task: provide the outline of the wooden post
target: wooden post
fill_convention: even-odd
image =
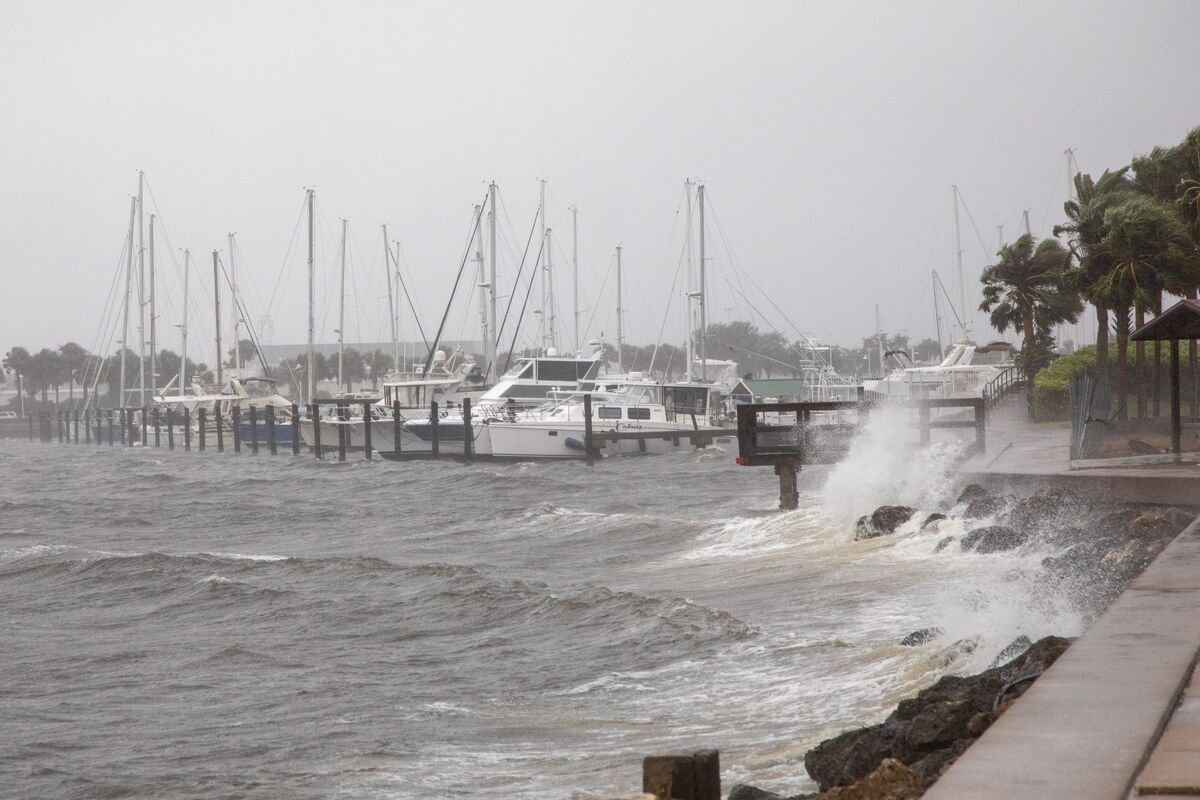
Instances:
[[[214,421],[217,437],[217,446],[218,452],[224,452],[224,437],[223,422],[219,401],[214,408]]]
[[[919,427],[920,431],[920,444],[927,444],[931,442],[930,419],[931,415],[930,411],[930,407],[927,401],[918,400]]]
[[[1170,381],[1171,387],[1171,447],[1176,460],[1180,458],[1182,450],[1181,445],[1182,434],[1181,425],[1181,405],[1180,354],[1179,341],[1173,339],[1170,343],[1171,367]]]
[[[270,455],[277,455],[276,423],[275,410],[275,406],[268,406],[265,411],[266,419],[268,444]]]
[[[661,798],[675,800],[721,800],[719,755],[717,750],[702,750],[689,754],[676,754],[649,756],[643,760],[643,792]]]
[[[104,412],[99,409],[97,409],[95,416],[95,440],[98,447],[103,443],[103,418]]]
[[[112,410],[109,410],[107,415],[108,427],[108,443],[110,447],[114,444],[114,414]]]
[[[310,404],[309,408],[310,418],[313,424],[313,433],[315,456],[320,461],[323,457],[321,445],[320,430],[319,404],[315,401]]]
[[[402,428],[400,414],[400,403],[397,399],[393,404],[392,414],[394,443],[393,448],[393,453],[398,454],[401,452],[401,440]]]
[[[585,457],[586,465],[590,467],[594,465],[593,434],[592,405],[592,393],[585,393],[583,399],[584,427],[584,439]]]
[[[156,406],[153,410],[154,445],[156,448],[160,447],[160,409]]]
[[[300,446],[299,409],[299,405],[293,402],[291,410],[292,440],[292,449],[293,455],[298,455]]]
[[[438,415],[438,405],[437,401],[431,401],[430,406],[430,425],[431,447],[431,454],[433,458],[437,458],[439,454]]]
[[[184,448],[186,452],[191,450],[191,418],[190,409],[185,407],[183,411]]]
[[[986,414],[982,398],[973,401],[975,417],[975,446],[980,453],[986,451]]]
[[[174,425],[173,410],[168,406],[166,417],[168,449],[173,450],[174,448]]]
[[[31,413],[27,418],[29,426],[29,440],[32,442],[34,438],[34,418]]]
[[[127,444],[127,428],[128,426],[127,417],[124,407],[118,411],[121,430],[120,433],[120,440],[123,446]],[[97,414],[99,414],[99,410],[97,408]]]
[[[240,424],[241,420],[240,409],[240,405],[233,405],[231,409],[231,429],[235,454],[241,452],[241,437]]]
[[[252,454],[257,455],[259,451],[258,447],[257,428],[257,411],[256,407],[252,405],[250,408],[250,428],[252,436],[251,447]]]
[[[796,510],[798,506],[797,473],[798,467],[794,461],[776,463],[775,472],[779,478],[780,496],[780,509],[784,511]]]
[[[463,398],[462,409],[464,428],[464,458],[469,464],[473,459],[473,439],[471,409],[471,402],[470,398]]]
[[[74,444],[79,445],[79,434],[80,412],[76,409],[73,413],[74,433]]]
[[[346,458],[348,423],[348,406],[346,401],[338,401],[336,407],[337,419],[339,423],[337,426],[338,434],[338,458],[339,462],[345,462]]]
[[[198,447],[199,451],[204,452],[206,448],[206,409],[203,407],[199,407],[197,414],[198,440]]]
[[[148,439],[148,429],[149,417],[148,406],[143,406],[141,410],[141,443],[143,447],[147,445]]]
[[[372,429],[372,404],[368,401],[363,401],[364,437],[364,443],[367,461],[373,461]]]
[[[90,445],[91,443],[91,433],[90,420],[89,416],[90,412],[85,409],[83,413],[83,425],[85,436],[85,444]]]
[[[63,409],[56,409],[55,413],[57,426],[58,443],[62,443],[64,439],[63,428]]]

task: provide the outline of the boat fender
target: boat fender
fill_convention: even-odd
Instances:
[[[565,437],[564,443],[568,448],[585,452],[586,448],[584,443],[573,437]]]

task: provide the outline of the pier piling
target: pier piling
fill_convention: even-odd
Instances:
[[[298,455],[300,446],[299,415],[299,404],[293,403],[291,409],[292,443],[292,449],[293,455]]]
[[[316,402],[312,402],[309,406],[309,415],[312,422],[313,430],[313,445],[316,459],[321,460],[323,457],[321,445],[319,407]]]
[[[373,461],[372,432],[372,417],[371,410],[372,404],[368,401],[363,401],[364,439],[366,461]]]
[[[148,406],[143,406],[141,409],[141,443],[143,447],[146,446],[148,439],[148,421],[149,411]]]
[[[431,401],[430,406],[430,425],[431,447],[431,456],[436,459],[439,455],[438,405],[437,401]]]
[[[83,413],[83,424],[85,436],[85,445],[91,445],[91,429],[90,424],[89,411],[85,410]]]
[[[222,415],[218,404],[214,410],[214,416],[217,439],[217,446],[218,452],[224,452],[224,436]]]
[[[269,453],[273,456],[277,454],[276,423],[275,406],[268,406],[265,411],[267,428],[267,434]]]
[[[234,404],[231,410],[231,429],[235,454],[240,454],[241,450],[240,412],[240,406]]]
[[[394,453],[399,454],[401,451],[401,436],[402,428],[400,418],[400,403],[397,399],[393,404],[392,412],[393,430],[393,447]]]
[[[464,443],[463,448],[464,458],[469,464],[473,459],[473,442],[471,408],[471,402],[470,398],[464,398],[462,406],[462,410],[464,425]]]
[[[348,407],[345,401],[338,401],[336,408],[337,418],[340,424],[337,425],[338,435],[338,457],[339,463],[346,461],[347,435]]]
[[[200,452],[204,452],[206,448],[206,428],[205,423],[206,409],[202,407],[197,410],[198,444],[198,448]]]
[[[114,429],[114,414],[112,410],[107,411],[108,433],[108,442],[109,446],[113,445],[115,440]]]
[[[253,404],[250,408],[250,418],[251,444],[251,453],[257,456],[259,451],[258,442],[257,417],[257,409]]]
[[[77,410],[75,410],[73,415],[74,419],[74,444],[79,445],[79,434],[80,412]]]
[[[174,449],[174,421],[173,410],[169,406],[166,413],[166,422],[168,446],[169,451]]]
[[[160,411],[156,406],[153,410],[154,445],[155,449],[160,447]]]
[[[186,452],[191,450],[191,420],[190,409],[185,407],[183,411],[184,448]]]
[[[719,760],[718,750],[700,750],[690,754],[673,754],[649,756],[643,760],[643,792],[661,798],[670,798],[674,800],[721,800]]]
[[[584,441],[586,465],[590,467],[594,465],[593,436],[592,403],[592,397],[591,393],[585,393],[583,397],[584,429]],[[676,439],[676,445],[678,445],[678,440]]]

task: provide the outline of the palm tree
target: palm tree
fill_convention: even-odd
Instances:
[[[1118,341],[1118,389],[1120,418],[1126,418],[1127,359],[1130,309],[1136,309],[1140,323],[1146,308],[1152,307],[1160,291],[1183,294],[1200,282],[1200,259],[1183,220],[1173,207],[1144,194],[1131,194],[1107,209],[1104,215],[1105,234],[1100,247],[1111,270],[1093,284],[1092,291],[1111,307],[1119,310]]]
[[[979,307],[981,311],[990,313],[990,322],[1001,334],[1010,328],[1022,330],[1023,342],[1021,359],[1027,374],[1032,375],[1041,365],[1042,358],[1037,355],[1036,338],[1037,331],[1058,324],[1074,322],[1083,309],[1079,292],[1068,285],[1069,252],[1054,239],[1046,239],[1036,244],[1033,235],[1025,234],[999,250],[997,262],[985,268],[981,276],[984,298]]]
[[[1080,173],[1074,177],[1075,199],[1063,204],[1068,223],[1054,227],[1054,236],[1067,234],[1068,247],[1077,267],[1072,272],[1070,283],[1095,305],[1097,319],[1096,370],[1099,402],[1102,408],[1108,407],[1109,304],[1096,290],[1097,283],[1111,272],[1110,256],[1102,245],[1107,231],[1104,221],[1105,210],[1133,192],[1127,177],[1128,167],[1113,171],[1106,170],[1097,181],[1087,174]],[[1117,319],[1117,326],[1122,325],[1122,319]],[[1123,320],[1127,330],[1129,320]]]
[[[73,401],[73,392],[75,381],[80,382],[84,387],[84,400],[86,404],[86,396],[85,373],[88,364],[89,352],[75,342],[68,342],[59,348],[63,366],[69,385],[69,400]]]

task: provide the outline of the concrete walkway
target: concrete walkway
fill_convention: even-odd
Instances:
[[[1125,800],[1133,790],[1149,795],[1200,796],[1200,697],[1192,693],[1179,705],[1180,696],[1190,681],[1200,647],[1200,520],[1187,528],[1035,684],[995,723],[925,795],[926,800],[986,800],[1087,798],[1091,800]]]
[[[1200,505],[1200,466],[1193,459],[1178,463],[1167,456],[1149,456],[1104,460],[1070,461],[1070,423],[1033,424],[1027,420],[1024,397],[1017,396],[1000,405],[989,414],[986,451],[968,459],[961,468],[965,480],[1000,484],[1013,491],[1026,492],[1050,486],[1102,497],[1115,501],[1171,505]]]

